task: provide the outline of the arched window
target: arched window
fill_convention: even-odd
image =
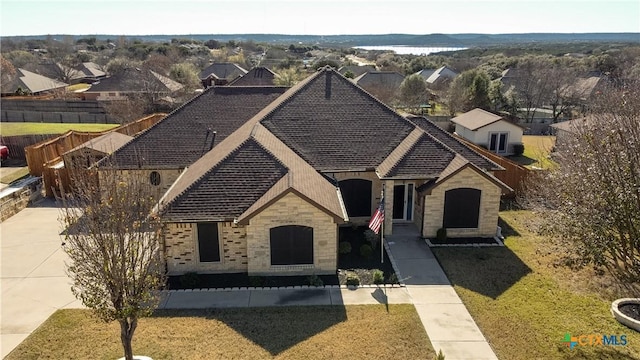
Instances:
[[[371,216],[372,212],[371,202],[372,192],[372,181],[361,179],[347,179],[339,182],[339,186],[345,205],[349,217],[366,217]]]
[[[150,177],[150,183],[155,186],[156,186],[160,185],[161,181],[161,177],[158,171],[152,171],[150,174],[149,179]]]
[[[477,189],[465,188],[459,188],[445,191],[445,201],[443,223],[443,228],[478,228],[479,218],[481,191]]]
[[[290,265],[313,264],[313,228],[305,226],[293,225],[275,227],[270,229],[271,265]]]

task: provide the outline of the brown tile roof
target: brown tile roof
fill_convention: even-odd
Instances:
[[[451,119],[452,123],[458,124],[468,129],[473,131],[501,120],[503,120],[503,117],[484,110],[479,108],[476,108],[465,113]]]
[[[113,156],[113,163],[120,168],[138,168],[140,163],[145,168],[157,169],[170,168],[183,168],[197,160],[208,151],[211,140],[211,135],[207,135],[207,130],[216,131],[215,144],[219,143],[282,94],[288,88],[278,87],[212,87],[174,111],[162,120],[137,137],[132,142],[115,152]]]
[[[27,90],[34,94],[65,87],[69,84],[34,73],[18,67],[15,74],[11,75],[7,81],[1,84],[1,93],[15,93],[19,88],[26,91]]]
[[[452,160],[458,155],[427,134],[423,134],[395,166],[385,176],[389,178],[435,178],[440,176]]]
[[[501,166],[488,159],[471,148],[426,118],[419,116],[411,116],[408,119],[430,135],[437,139],[455,152],[461,155],[478,167],[485,170],[505,170]]]
[[[89,148],[101,152],[105,154],[110,154],[120,148],[133,139],[133,137],[113,131],[110,132],[90,140],[72,149],[64,154],[70,153],[83,148]]]
[[[199,75],[200,79],[205,79],[212,75],[219,79],[223,79],[232,80],[247,73],[247,70],[234,63],[213,63],[201,71]]]
[[[209,220],[246,222],[256,213],[289,192],[293,192],[328,213],[339,221],[348,219],[338,189],[260,124],[257,117],[248,122],[186,170],[167,193],[163,200],[165,215],[169,221],[188,221]]]
[[[228,84],[228,86],[274,86],[274,80],[280,76],[269,69],[265,67],[255,67],[245,74]]]
[[[370,71],[356,77],[353,81],[360,86],[364,88],[384,86],[385,87],[398,88],[404,80],[404,76],[396,72],[390,71]]]
[[[85,93],[118,92],[148,92],[171,93],[183,88],[183,85],[153,71],[149,70],[134,68],[128,68],[109,77],[100,80],[92,85]]]
[[[325,68],[306,79],[287,92],[288,96],[269,106],[274,108],[261,120],[262,124],[315,168],[321,171],[356,171],[376,168],[393,151],[414,128],[410,122],[348,80],[331,68]]]

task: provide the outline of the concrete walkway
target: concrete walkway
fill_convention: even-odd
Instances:
[[[67,257],[62,249],[59,235],[61,227],[58,221],[59,211],[52,200],[44,200],[23,210],[0,224],[0,255],[1,323],[1,353],[3,358],[21,342],[54,312],[58,309],[82,307],[81,303],[71,294],[70,281],[64,271],[64,263]]]
[[[388,249],[401,278],[407,287],[360,287],[354,290],[343,288],[307,288],[186,291],[175,291],[165,292],[160,307],[166,309],[245,307],[308,305],[336,305],[413,303],[435,350],[442,350],[448,360],[463,359],[496,359],[492,350],[452,287],[431,251],[424,242],[419,239],[417,228],[409,226],[395,226],[393,236],[386,238]],[[60,225],[58,221],[59,211],[52,200],[46,200],[27,208],[0,224],[1,265],[1,352],[3,358],[21,342],[54,312],[62,308],[82,308],[82,304],[72,296],[70,289],[70,282],[64,271],[64,262],[68,259],[60,244]]]
[[[442,350],[447,360],[468,359],[498,359],[461,300],[456,293],[431,250],[419,236],[419,232],[414,225],[394,225],[394,235],[385,238],[394,265],[398,272],[399,278],[403,281],[435,351]]]

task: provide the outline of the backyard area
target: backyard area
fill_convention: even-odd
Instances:
[[[610,313],[611,301],[618,297],[631,297],[615,290],[607,276],[595,273],[591,268],[574,271],[562,266],[560,254],[566,249],[555,249],[546,239],[535,232],[537,215],[531,212],[513,210],[500,212],[502,229],[505,236],[505,247],[495,248],[438,248],[433,250],[458,294],[500,359],[640,359],[640,334],[618,323]],[[596,334],[608,335],[627,335],[627,346],[578,346],[570,350],[563,338],[568,333],[572,336]]]
[[[554,164],[550,157],[551,152],[555,144],[555,136],[523,135],[522,140],[524,147],[524,153],[520,156],[511,156],[510,159],[521,164],[530,169],[536,168],[541,169],[547,169],[555,165]]]
[[[109,130],[119,126],[119,124],[92,124],[70,123],[39,123],[19,122],[11,123],[3,122],[0,126],[0,135],[5,136],[33,135],[54,134],[63,134],[70,130],[73,130],[81,132],[99,132]]]
[[[133,340],[134,353],[149,356],[155,360],[168,359],[351,359],[433,359],[434,352],[413,305],[389,305],[388,312],[384,304],[366,306],[288,307],[169,311],[159,311],[150,318],[141,319]],[[93,316],[89,310],[60,310],[55,313],[5,359],[9,360],[26,359],[116,359],[122,356],[122,349],[119,338],[120,329],[117,323],[106,324]]]

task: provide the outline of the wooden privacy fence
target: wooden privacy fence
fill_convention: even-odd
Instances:
[[[494,176],[514,190],[514,194],[507,194],[504,196],[514,196],[520,193],[523,189],[524,182],[528,175],[530,170],[523,166],[513,161],[498,155],[488,150],[476,145],[461,137],[457,136],[455,137],[460,140],[477,152],[506,169],[503,171],[494,171]]]
[[[140,119],[112,130],[103,132],[84,132],[70,131],[63,135],[29,146],[25,148],[25,155],[29,169],[30,174],[34,176],[41,176],[43,179],[43,185],[48,197],[54,196],[62,185],[65,189],[69,189],[72,182],[68,169],[61,165],[63,154],[81,145],[94,138],[98,137],[111,131],[114,131],[131,136],[134,136],[152,126],[167,115],[164,113],[156,113]]]

